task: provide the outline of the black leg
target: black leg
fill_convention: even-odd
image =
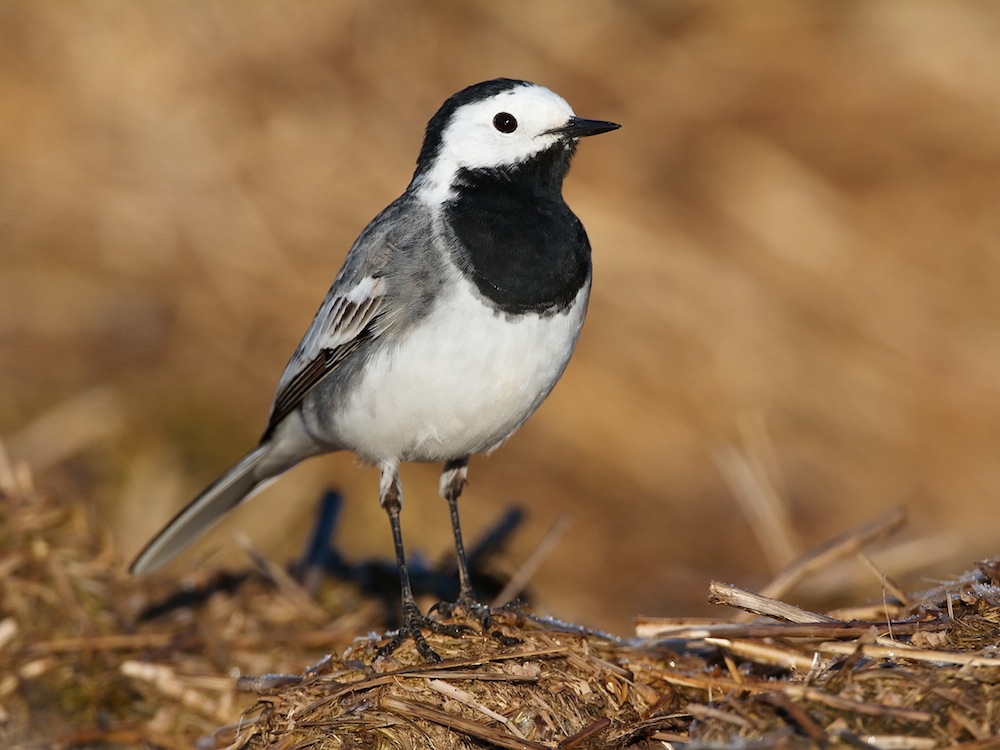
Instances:
[[[389,516],[402,592],[401,613],[401,625],[395,636],[376,653],[376,659],[389,655],[399,647],[407,637],[412,638],[420,654],[430,662],[440,662],[441,658],[429,645],[421,631],[421,627],[451,635],[458,635],[469,630],[462,626],[452,626],[444,625],[423,615],[420,611],[413,594],[407,568],[401,530],[400,515],[402,501],[398,467],[394,464],[383,464],[381,468],[380,487],[380,503]]]
[[[458,511],[457,502],[467,481],[467,475],[468,457],[452,460],[445,464],[440,481],[440,491],[442,496],[449,504],[450,514],[457,557],[460,588],[457,604],[468,605],[478,603],[472,587],[468,563],[463,541]]]
[[[455,603],[439,603],[435,608],[443,614],[448,615],[458,606],[462,607],[470,614],[478,618],[484,631],[490,627],[492,621],[490,608],[478,602],[472,587],[470,573],[462,535],[458,511],[458,500],[467,481],[467,469],[469,457],[449,460],[445,465],[440,480],[440,493],[449,505],[457,558],[460,587],[459,597]]]

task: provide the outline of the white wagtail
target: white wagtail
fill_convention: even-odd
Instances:
[[[426,659],[437,660],[419,629],[442,627],[420,613],[410,588],[399,521],[402,497],[398,468],[400,461],[445,462],[439,490],[450,506],[460,581],[459,605],[482,611],[471,588],[457,510],[470,455],[493,450],[522,425],[548,395],[568,363],[583,324],[591,283],[591,251],[585,228],[563,200],[561,189],[579,138],[620,128],[616,123],[578,118],[565,100],[544,87],[524,81],[497,79],[470,86],[449,98],[429,121],[414,175],[405,192],[370,223],[355,242],[309,328],[281,377],[264,435],[257,447],[208,487],[152,539],[130,567],[135,574],[160,568],[227,512],[272,479],[310,456],[346,449],[380,468],[380,503],[389,515],[402,588],[402,628],[384,653],[411,636]]]

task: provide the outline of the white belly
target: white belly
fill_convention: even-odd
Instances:
[[[513,433],[544,400],[562,373],[573,351],[585,314],[590,283],[583,288],[567,312],[545,316],[530,314],[511,318],[488,309],[463,281],[456,281],[432,312],[394,347],[383,347],[367,364],[348,395],[336,423],[340,441],[368,461],[400,460],[435,461],[456,458],[492,449]]]

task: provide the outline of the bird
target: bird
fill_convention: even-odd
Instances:
[[[449,97],[428,122],[412,178],[405,191],[366,226],[351,247],[324,300],[280,378],[265,430],[259,444],[183,508],[140,552],[129,569],[136,575],[151,572],[168,562],[229,511],[303,459],[345,449],[379,469],[379,501],[390,523],[402,594],[400,628],[376,657],[388,654],[409,637],[427,661],[440,661],[420,629],[450,632],[461,630],[423,614],[415,601],[408,576],[400,520],[402,497],[400,462],[443,462],[438,491],[448,503],[458,564],[459,594],[455,604],[489,619],[489,609],[478,602],[472,588],[458,514],[458,500],[466,484],[470,456],[491,452],[509,438],[546,399],[571,359],[585,317],[592,280],[591,248],[585,228],[563,199],[562,186],[580,139],[620,128],[616,122],[578,118],[566,100],[541,84],[499,77],[469,86]]]

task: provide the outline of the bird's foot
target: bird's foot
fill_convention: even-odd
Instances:
[[[487,632],[492,624],[492,611],[491,607],[478,601],[471,592],[463,592],[455,602],[438,602],[431,607],[430,611],[435,612],[446,618],[453,617],[456,612],[463,612],[468,616],[478,621],[483,632]]]
[[[455,602],[440,602],[431,607],[431,612],[435,612],[446,618],[454,616],[456,612],[463,611],[468,616],[477,620],[483,633],[488,635],[502,645],[510,646],[522,643],[521,639],[505,635],[498,629],[493,628],[494,621],[493,616],[494,611],[491,607],[476,600],[472,593],[462,593]]]
[[[412,639],[420,655],[429,662],[439,663],[443,660],[438,654],[428,643],[422,632],[422,627],[434,633],[457,637],[471,631],[470,627],[464,625],[443,623],[422,614],[415,602],[404,601],[402,608],[402,618],[400,627],[390,641],[378,649],[375,656],[376,661],[393,653],[408,638]]]

